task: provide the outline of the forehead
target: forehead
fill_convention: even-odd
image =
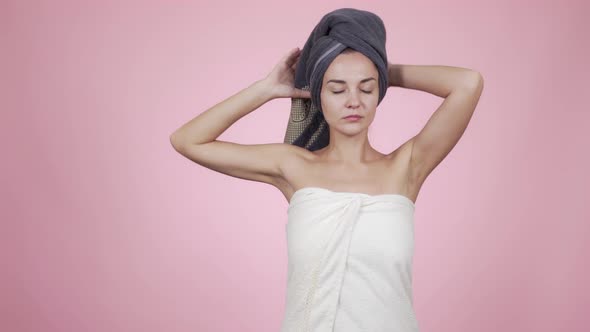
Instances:
[[[374,63],[367,57],[361,53],[357,52],[352,52],[354,53],[340,54],[334,59],[327,69],[324,75],[324,82],[325,82],[331,79],[344,80],[348,82],[355,82],[371,76],[377,78],[378,72]],[[374,82],[372,80],[368,82]]]

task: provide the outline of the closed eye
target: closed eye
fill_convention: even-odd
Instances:
[[[333,91],[334,94],[339,94],[343,92],[344,92],[344,90],[342,91]],[[363,93],[370,94],[373,92],[371,91],[367,91],[361,90]]]

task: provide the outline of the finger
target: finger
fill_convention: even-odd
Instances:
[[[300,52],[299,48],[297,47],[292,49],[285,55],[285,58],[291,58],[299,54]]]
[[[296,94],[295,92],[296,97],[294,98],[311,98],[311,94],[310,91],[308,91],[300,89],[295,89]]]
[[[290,60],[292,57],[296,49],[290,49],[281,59],[281,63],[285,63],[289,64]]]
[[[291,66],[295,64],[300,55],[300,51],[297,51],[289,53],[285,59],[287,66]]]
[[[292,71],[293,69],[294,71],[299,63],[299,59],[301,58],[297,58],[297,59],[293,65],[291,67]]]

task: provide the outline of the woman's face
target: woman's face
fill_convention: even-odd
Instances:
[[[342,53],[336,57],[327,69],[324,75],[321,92],[321,104],[323,115],[331,130],[336,130],[348,135],[354,135],[368,128],[372,122],[374,118],[379,96],[378,71],[374,63],[362,53],[355,51],[348,53]],[[352,114],[361,115],[360,119],[353,121],[344,118]]]

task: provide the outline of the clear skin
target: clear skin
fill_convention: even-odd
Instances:
[[[374,63],[367,57],[361,53],[353,50],[348,50],[336,57],[325,72],[323,79],[321,93],[321,102],[323,115],[330,128],[330,144],[324,148],[313,152],[326,160],[354,164],[358,164],[377,159],[385,156],[371,147],[368,137],[369,127],[374,119],[378,102],[379,92],[378,71]],[[363,117],[356,121],[350,121],[343,118],[352,114],[357,114]],[[345,82],[328,82],[332,80],[337,80]],[[362,82],[369,77],[373,79]]]
[[[426,178],[454,147],[467,127],[483,89],[483,77],[479,72],[466,68],[437,65],[388,64],[388,85],[423,91],[444,99],[421,131],[388,155],[383,155],[371,147],[368,141],[369,127],[374,118],[378,99],[378,82],[360,83],[363,78],[372,77],[377,79],[378,71],[372,62],[362,54],[352,50],[342,53],[331,63],[323,77],[321,99],[324,115],[330,127],[330,144],[325,148],[312,152],[294,145],[281,143],[255,144],[248,145],[219,140],[219,136],[235,122],[274,98],[310,98],[309,92],[294,88],[293,83],[294,73],[302,50],[294,48],[284,55],[268,75],[211,107],[184,124],[170,135],[170,141],[173,147],[184,156],[205,167],[234,177],[271,184],[281,190],[288,201],[295,190],[304,186],[317,185],[336,190],[374,194],[383,193],[402,193],[415,201],[421,186]],[[342,118],[353,113],[364,116],[359,122],[348,122]],[[339,84],[327,83],[333,79],[344,80]]]

